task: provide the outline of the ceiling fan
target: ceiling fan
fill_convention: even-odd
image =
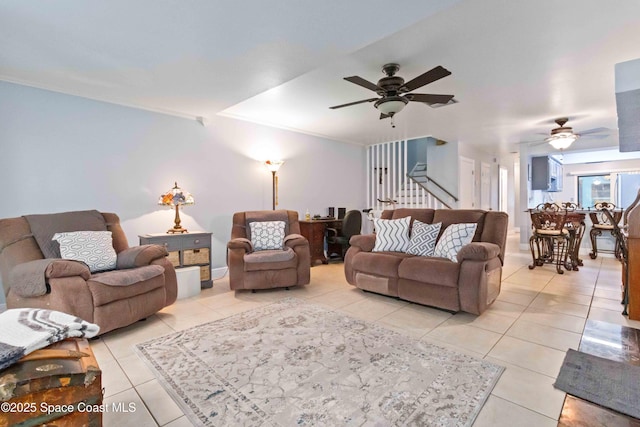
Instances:
[[[391,118],[392,127],[395,127],[393,120],[394,115],[401,111],[410,101],[421,102],[433,107],[446,105],[455,102],[454,95],[408,93],[447,76],[452,73],[440,65],[430,70],[405,83],[403,78],[395,75],[401,67],[395,63],[390,63],[383,66],[382,71],[386,76],[382,78],[375,84],[357,76],[344,77],[345,80],[377,93],[382,98],[371,98],[330,107],[330,109],[336,109],[368,102],[375,102],[373,106],[381,112],[380,119]]]
[[[596,134],[610,130],[606,128],[596,128],[583,131],[578,134],[573,132],[573,128],[569,126],[565,126],[569,119],[565,117],[555,119],[555,122],[559,127],[552,129],[549,136],[539,143],[547,142],[554,148],[558,150],[563,150],[569,148],[579,137],[594,137],[599,138],[606,137],[606,135],[596,135]]]

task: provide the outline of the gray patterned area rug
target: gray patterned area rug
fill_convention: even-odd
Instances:
[[[151,366],[159,380],[195,425],[212,426],[380,426],[402,425],[425,426],[471,426],[504,369],[492,363],[448,350],[406,336],[362,320],[293,298],[288,298],[279,302],[142,343],[136,346],[137,353]]]

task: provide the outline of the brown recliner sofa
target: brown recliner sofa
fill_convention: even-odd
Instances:
[[[94,211],[79,211],[4,219],[0,219],[0,272],[8,309],[27,307],[50,309],[67,313],[99,325],[101,334],[126,326],[147,317],[176,301],[177,294],[177,282],[174,268],[166,257],[166,249],[158,245],[146,245],[129,248],[127,240],[117,214]],[[82,262],[44,256],[42,246],[47,246],[53,232],[69,232],[74,231],[110,231],[117,256],[116,270],[94,273]],[[40,225],[33,231],[28,218]],[[52,250],[49,246],[44,252],[50,254]]]
[[[454,209],[398,209],[383,211],[381,219],[397,219],[411,216],[411,227],[415,219],[428,224],[441,222],[440,236],[451,223],[478,223],[472,242],[461,248],[457,255],[457,263],[446,258],[419,256],[398,252],[372,252],[375,242],[375,234],[354,236],[350,240],[350,247],[346,255],[344,265],[346,280],[352,285],[361,289],[455,312],[460,311],[481,315],[500,293],[501,275],[504,257],[508,224],[508,215],[502,212]]]
[[[307,285],[310,281],[310,252],[308,240],[300,234],[300,228],[297,212],[288,210],[277,210],[275,211],[260,211],[238,212],[233,215],[233,223],[230,240],[227,245],[227,260],[229,271],[229,281],[231,290],[248,289],[252,290]],[[284,239],[284,246],[282,250],[255,250],[252,244],[250,222],[281,221],[285,222]]]

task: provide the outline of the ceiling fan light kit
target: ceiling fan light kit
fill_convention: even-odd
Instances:
[[[554,121],[560,126],[551,131],[551,136],[545,139],[545,142],[547,142],[553,147],[558,150],[563,150],[568,148],[578,139],[579,135],[573,133],[573,128],[564,125],[568,122],[568,118],[559,118]]]
[[[395,127],[393,120],[394,115],[401,111],[410,102],[421,102],[433,107],[438,107],[455,102],[452,95],[419,94],[409,93],[414,90],[452,74],[440,65],[405,83],[403,78],[395,75],[401,67],[394,63],[384,64],[382,70],[386,75],[375,84],[357,76],[344,77],[345,80],[377,93],[382,98],[372,98],[340,105],[328,107],[334,109],[375,101],[374,106],[381,112],[380,119],[391,118],[391,126]]]
[[[384,98],[376,102],[374,105],[380,112],[386,115],[391,116],[401,111],[405,107],[408,102],[406,98],[399,96],[391,97]]]

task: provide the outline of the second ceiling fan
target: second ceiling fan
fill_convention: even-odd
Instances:
[[[448,76],[452,73],[441,66],[437,66],[430,70],[405,83],[404,79],[396,74],[400,68],[398,64],[390,63],[383,66],[382,71],[386,76],[382,78],[375,84],[357,76],[344,77],[345,80],[375,92],[381,97],[371,98],[330,107],[330,109],[336,109],[368,102],[375,102],[374,106],[381,112],[380,119],[391,118],[393,128],[393,116],[399,112],[411,101],[424,103],[430,106],[445,105],[453,101],[454,95],[408,93],[414,90]]]

